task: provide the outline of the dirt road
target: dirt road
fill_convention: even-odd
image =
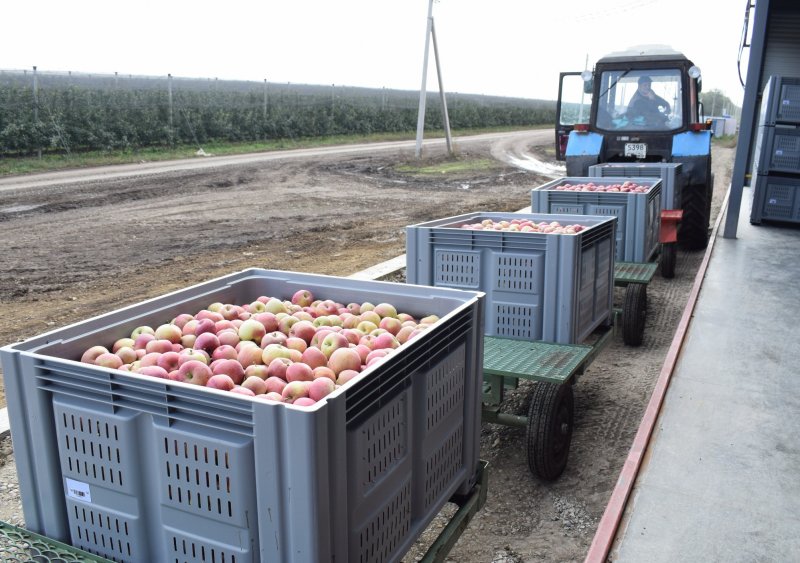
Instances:
[[[90,181],[49,177],[0,185],[0,238],[3,242],[3,275],[0,279],[0,346],[221,275],[254,266],[345,276],[405,252],[405,225],[475,210],[512,211],[529,205],[529,189],[544,182],[554,169],[537,163],[552,139],[552,131],[535,132],[456,143],[461,156],[506,159],[478,173],[414,176],[398,172],[398,164],[413,160],[413,143],[369,153],[317,153],[207,166],[211,159],[203,160],[203,169],[171,169],[149,174],[105,175]],[[680,252],[675,280],[655,279],[648,290],[650,310],[642,348],[626,348],[619,337],[605,350],[576,387],[576,425],[568,469],[557,482],[545,485],[529,476],[524,455],[524,430],[484,424],[481,456],[492,464],[489,501],[451,554],[451,561],[581,561],[590,543],[655,382],[702,254]],[[7,441],[0,448],[0,520],[20,520],[12,454]],[[734,149],[715,149],[716,192],[713,211],[716,215],[729,180]],[[509,399],[508,411],[527,413],[527,385]],[[425,159],[433,163],[445,158],[442,142],[426,147]],[[425,534],[423,542],[433,535],[443,516]]]

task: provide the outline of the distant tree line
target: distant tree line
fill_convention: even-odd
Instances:
[[[389,132],[409,132],[416,130],[418,94],[412,91],[325,86],[297,85],[178,79],[122,80],[106,77],[39,75],[38,83],[33,83],[31,74],[0,72],[0,155],[25,155],[41,150],[48,152],[64,152],[92,150],[123,150],[191,144],[200,145],[216,141],[256,141]],[[449,93],[447,100],[451,127],[458,129],[511,126],[531,126],[555,122],[555,102]],[[432,93],[427,101],[425,128],[431,130],[443,129],[439,93]]]

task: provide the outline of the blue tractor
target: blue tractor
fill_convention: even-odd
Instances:
[[[682,163],[681,224],[677,234],[678,243],[685,249],[704,249],[708,241],[713,179],[711,168],[711,133],[708,123],[702,121],[702,106],[699,99],[701,88],[700,70],[681,53],[664,46],[649,46],[610,54],[597,61],[593,70],[561,73],[557,108],[556,155],[559,160],[565,160],[567,176],[588,176],[589,166],[608,163]]]

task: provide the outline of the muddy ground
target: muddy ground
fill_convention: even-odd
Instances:
[[[529,190],[549,178],[500,162],[477,173],[441,173],[432,177],[399,173],[396,164],[413,161],[408,149],[376,154],[318,157],[81,184],[0,192],[0,236],[3,246],[0,286],[0,346],[12,343],[105,312],[248,267],[264,267],[344,276],[405,253],[405,225],[476,210],[511,211],[530,205]],[[657,276],[648,288],[649,310],[643,346],[626,348],[618,335],[602,353],[575,387],[576,421],[567,471],[554,483],[541,483],[529,474],[524,453],[524,430],[484,423],[481,439],[481,456],[492,464],[488,504],[473,521],[449,557],[460,562],[582,561],[629,449],[687,298],[703,253],[679,252],[675,279],[665,280]],[[7,438],[0,443],[0,520],[22,523],[13,459]],[[730,177],[734,149],[714,148],[716,182],[713,216],[717,215]],[[508,143],[487,143],[459,147],[459,159],[503,157]],[[415,560],[452,511],[450,506],[432,524],[406,559]],[[525,385],[509,399],[506,411],[526,414],[529,385]],[[549,136],[535,134],[526,143],[530,153],[546,159]],[[445,159],[442,149],[431,149],[424,157],[432,163]]]

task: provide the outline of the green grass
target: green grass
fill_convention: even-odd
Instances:
[[[65,154],[43,154],[41,158],[34,157],[9,157],[0,155],[0,176],[16,175],[87,167],[195,158],[198,147],[194,145],[171,147],[148,148],[126,151],[96,151]],[[224,142],[203,144],[202,148],[208,154],[217,156],[338,145],[415,139],[415,132],[401,132],[364,135],[339,136],[260,142]],[[483,133],[524,130],[549,126],[513,127],[482,129],[474,129],[453,131],[453,136],[465,136]],[[443,131],[425,131],[425,139],[444,137]]]

